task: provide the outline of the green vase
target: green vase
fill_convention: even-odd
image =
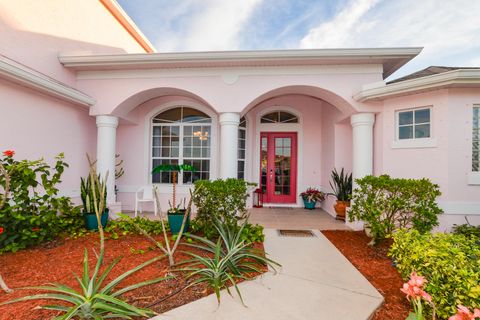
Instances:
[[[97,218],[95,213],[84,213],[85,222],[85,226],[87,230],[98,230],[98,223]],[[105,228],[107,224],[109,216],[109,208],[105,209],[101,216],[101,223],[103,228]]]
[[[182,224],[185,212],[185,208],[174,213],[169,212],[168,215],[168,221],[170,230],[172,234],[178,234],[180,231]],[[190,218],[190,214],[187,218],[183,232],[187,232],[189,230]]]
[[[311,210],[315,209],[316,202],[314,201],[308,201],[307,199],[303,199],[305,209],[307,209]]]

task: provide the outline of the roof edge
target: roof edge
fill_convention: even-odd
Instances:
[[[405,94],[412,94],[421,91],[425,91],[437,89],[440,87],[448,87],[454,85],[476,85],[480,86],[480,68],[478,69],[462,69],[454,70],[438,74],[387,84],[384,82],[374,83],[363,86],[362,90],[354,95],[354,99],[360,102],[366,102],[376,100],[382,100],[394,96]]]
[[[117,0],[99,0],[102,4],[122,26],[147,53],[152,53],[156,52],[155,47],[141,31],[135,23],[130,17],[116,1]]]
[[[90,107],[96,103],[95,99],[80,91],[30,68],[16,62],[4,56],[0,55],[0,77],[7,80],[35,90],[54,97],[86,107]]]
[[[74,55],[64,54],[59,56],[60,62],[66,67],[76,68],[81,67],[100,67],[127,66],[134,67],[141,64],[145,65],[162,63],[163,64],[201,63],[208,62],[212,63],[217,62],[241,62],[287,60],[315,59],[322,60],[334,60],[361,59],[365,60],[382,59],[398,59],[397,63],[388,70],[384,70],[385,77],[392,73],[419,54],[423,48],[415,47],[410,47],[406,48],[364,48],[342,49],[301,49],[279,50],[237,51],[186,52],[141,54],[86,55]]]

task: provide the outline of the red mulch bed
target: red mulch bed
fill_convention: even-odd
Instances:
[[[74,239],[63,239],[34,248],[20,251],[16,253],[8,253],[0,256],[0,271],[8,286],[13,289],[28,286],[35,286],[53,282],[65,284],[79,290],[79,286],[74,278],[73,272],[81,276],[84,248],[88,249],[91,271],[96,262],[94,248],[98,253],[98,235],[94,233],[85,237]],[[123,256],[121,260],[111,272],[105,283],[140,264],[161,254],[160,250],[154,249],[154,245],[144,237],[136,235],[129,235],[116,240],[107,240],[104,267],[109,265],[116,257]],[[180,273],[176,273],[179,277],[131,291],[122,297],[128,302],[140,307],[146,307],[177,291],[185,286],[186,282]],[[52,302],[36,300],[32,301],[16,303],[0,307],[0,319],[6,319],[10,320],[23,319],[38,320],[51,318],[59,313],[54,311],[38,310],[31,310],[36,306],[52,304]],[[161,313],[205,296],[211,293],[204,285],[196,285],[180,292],[162,302],[149,307],[156,312]],[[121,282],[118,288],[151,279],[171,275],[167,257],[148,266]],[[31,290],[15,290],[12,294],[7,294],[0,290],[0,303],[27,295],[39,293]],[[177,263],[190,257],[180,251],[185,250],[205,256],[205,252],[198,249],[180,245],[174,258]],[[145,250],[143,254],[138,253],[138,250]],[[259,243],[256,247],[264,249]]]
[[[337,248],[368,280],[384,297],[384,304],[378,309],[373,317],[374,320],[404,320],[409,314],[410,306],[404,295],[400,290],[403,284],[403,281],[400,275],[392,265],[392,260],[387,255],[389,243],[384,243],[373,247],[368,245],[371,239],[366,236],[364,232],[360,231],[330,231],[321,231]]]

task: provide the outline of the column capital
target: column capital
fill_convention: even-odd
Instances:
[[[118,126],[118,117],[109,115],[99,115],[97,116],[96,117],[96,123],[97,127],[108,127],[117,128]]]
[[[352,127],[361,126],[365,125],[366,126],[373,126],[373,125],[375,121],[375,114],[373,113],[358,113],[352,115],[350,120]]]
[[[239,125],[240,121],[240,113],[231,112],[227,112],[225,113],[221,113],[219,117],[219,121],[220,125]]]

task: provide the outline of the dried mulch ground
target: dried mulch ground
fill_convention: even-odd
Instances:
[[[93,268],[96,262],[94,250],[98,251],[98,235],[94,233],[85,237],[74,239],[59,240],[34,248],[6,254],[0,256],[0,271],[4,279],[12,289],[28,286],[35,286],[53,282],[65,284],[79,290],[79,286],[74,278],[73,273],[81,275],[83,269],[82,265],[84,248],[88,248],[90,267]],[[184,290],[161,302],[157,302],[184,287],[187,283],[180,273],[176,273],[178,277],[138,289],[124,295],[124,299],[133,304],[140,307],[149,307],[156,312],[161,313],[205,296],[211,293],[205,286],[197,285]],[[154,249],[153,244],[142,236],[134,235],[129,235],[116,240],[107,240],[104,267],[109,265],[115,258],[122,256],[121,260],[111,272],[105,283],[146,261],[153,258],[161,253],[158,249]],[[31,310],[37,306],[51,304],[46,301],[35,300],[7,305],[0,307],[0,319],[11,320],[28,319],[33,320],[50,319],[59,313],[54,311],[38,310]],[[172,275],[166,257],[143,269],[122,281],[118,288],[123,287],[150,279]],[[16,290],[9,295],[0,290],[0,303],[27,295],[39,293],[31,290]],[[180,251],[185,250],[198,254],[205,255],[203,251],[180,244],[174,259],[178,262],[191,258]],[[261,244],[255,246],[264,249]],[[145,253],[138,252],[143,249]]]
[[[367,237],[363,231],[335,231],[321,231],[337,248],[368,280],[384,297],[384,304],[378,309],[373,317],[374,320],[404,320],[409,314],[410,306],[404,295],[400,290],[403,284],[403,281],[400,275],[392,264],[392,260],[387,255],[389,243],[384,243],[377,246],[369,246],[370,238]]]

